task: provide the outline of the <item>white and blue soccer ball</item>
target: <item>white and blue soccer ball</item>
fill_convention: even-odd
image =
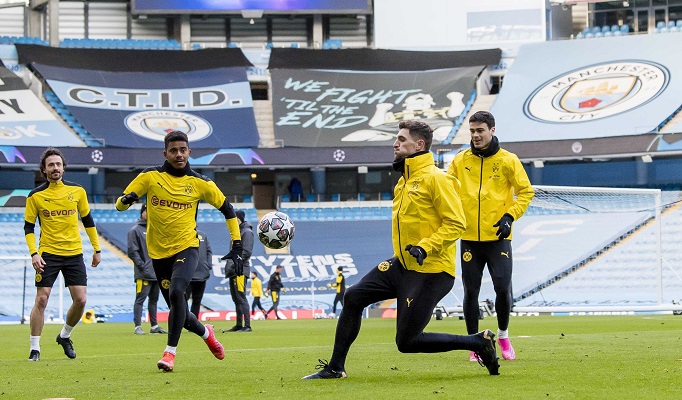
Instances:
[[[260,219],[257,230],[258,238],[263,245],[271,249],[280,249],[288,246],[294,237],[294,224],[287,214],[280,212],[269,212]]]

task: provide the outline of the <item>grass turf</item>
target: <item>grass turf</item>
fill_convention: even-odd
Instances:
[[[349,354],[346,366],[349,379],[301,381],[300,377],[314,372],[318,358],[328,359],[331,353],[336,320],[317,320],[253,321],[253,333],[216,333],[228,351],[225,360],[219,361],[212,356],[201,339],[185,331],[181,337],[174,373],[163,373],[155,366],[165,347],[166,335],[133,335],[133,324],[77,325],[72,337],[78,356],[75,360],[67,359],[54,340],[61,326],[46,324],[41,341],[41,361],[29,363],[28,325],[0,326],[0,399],[33,399],[62,397],[84,399],[204,399],[209,398],[358,399],[476,398],[493,399],[529,399],[548,398],[571,399],[665,399],[682,398],[682,317],[669,315],[632,316],[530,317],[514,317],[511,322],[512,341],[517,353],[517,361],[501,361],[500,376],[489,376],[486,369],[468,360],[468,351],[431,354],[400,354],[393,341],[396,321],[383,319],[363,320],[363,327]],[[448,318],[441,321],[432,320],[426,331],[465,333],[464,321]],[[481,328],[495,329],[495,318],[481,320]],[[230,327],[232,322],[215,322],[216,331]]]

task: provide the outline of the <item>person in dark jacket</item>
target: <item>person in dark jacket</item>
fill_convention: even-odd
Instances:
[[[246,286],[250,272],[250,256],[251,258],[254,242],[254,236],[251,225],[245,219],[245,213],[242,209],[235,212],[238,220],[242,243],[243,275],[229,278],[230,289],[230,293],[235,305],[236,313],[236,324],[231,328],[222,332],[251,332],[249,303],[246,294]]]
[[[148,299],[148,303],[149,321],[151,325],[150,333],[157,334],[166,334],[167,332],[157,324],[157,305],[159,297],[159,286],[152,266],[152,262],[148,255],[146,241],[147,217],[146,204],[142,204],[140,217],[134,226],[128,231],[127,248],[127,254],[134,264],[134,278],[136,285],[136,296],[134,306],[134,322],[135,326],[134,333],[140,335],[145,333],[141,325],[141,316],[145,299]]]
[[[190,310],[191,313],[198,317],[200,311],[201,303],[206,286],[206,283],[210,276],[212,268],[212,250],[208,238],[204,232],[197,230],[197,236],[199,240],[199,258],[197,268],[187,288],[186,293],[187,299],[192,299],[192,304]]]
[[[284,286],[281,281],[281,275],[282,267],[283,266],[279,265],[275,268],[275,272],[270,276],[267,287],[266,292],[270,294],[272,298],[273,303],[271,308],[267,311],[265,315],[266,319],[270,312],[273,311],[275,312],[276,319],[281,319],[278,314],[278,307],[280,299],[280,294],[281,290]]]

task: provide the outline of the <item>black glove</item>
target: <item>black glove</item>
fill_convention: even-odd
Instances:
[[[405,249],[407,251],[415,258],[420,266],[424,265],[423,264],[424,259],[427,258],[427,254],[425,250],[419,246],[407,245]]]
[[[505,239],[510,236],[512,223],[514,222],[514,218],[509,214],[505,213],[497,223],[492,227],[498,227],[496,234],[500,239]]]
[[[125,205],[131,205],[139,200],[138,196],[135,192],[131,192],[131,193],[123,195],[121,198],[121,203]]]
[[[231,259],[234,263],[235,269],[237,276],[243,276],[243,260],[242,255],[243,249],[241,239],[233,241],[231,250],[226,255],[221,258],[221,260]]]

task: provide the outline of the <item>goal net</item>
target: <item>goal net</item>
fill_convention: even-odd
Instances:
[[[642,311],[669,311],[680,307],[673,304],[682,298],[682,252],[676,240],[682,230],[682,214],[679,209],[680,192],[663,192],[658,189],[629,189],[551,186],[534,186],[536,194],[525,215],[513,224],[513,281],[514,311],[558,310],[593,311],[605,310]],[[479,300],[494,299],[495,295],[490,278],[486,269]],[[458,278],[454,293],[462,289]]]

